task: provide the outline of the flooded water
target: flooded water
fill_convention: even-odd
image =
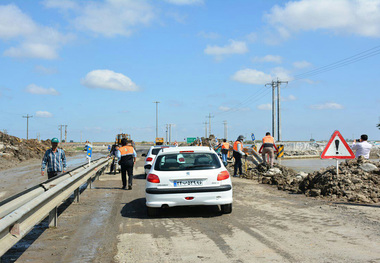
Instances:
[[[336,166],[336,160],[328,159],[324,160],[326,159],[312,158],[314,159],[285,159],[280,161],[279,163],[279,160],[276,161],[280,164],[293,169],[296,171],[301,171],[309,173],[314,171],[318,171],[321,168],[331,166]],[[338,161],[341,162],[345,162],[343,161]]]
[[[317,171],[322,168],[330,166],[336,166],[336,160],[334,159],[326,159],[314,158],[312,159],[287,159],[281,160],[281,163],[277,160],[278,163],[285,166],[293,169],[296,171],[301,171],[309,173],[315,171]],[[343,163],[347,160],[339,160],[339,163]],[[377,159],[369,159],[373,161],[379,160]]]

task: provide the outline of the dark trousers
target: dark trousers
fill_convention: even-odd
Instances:
[[[132,187],[133,175],[133,163],[131,164],[121,164],[121,174],[122,182],[124,189],[126,186],[126,175],[128,172],[128,185],[131,185]]]
[[[62,172],[57,171],[53,171],[49,172],[48,170],[47,174],[48,172],[48,179],[50,179],[60,174]]]
[[[244,174],[242,172],[242,167],[241,154],[237,152],[234,151],[233,154],[234,159],[235,157],[234,170],[234,175],[237,175],[237,171],[239,168],[240,175]]]
[[[114,168],[115,162],[115,158],[113,158],[112,163],[110,168],[110,172],[108,173],[112,173],[112,172]]]

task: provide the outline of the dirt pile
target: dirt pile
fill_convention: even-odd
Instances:
[[[376,203],[380,202],[380,163],[367,160],[363,158],[351,160],[339,164],[339,172],[337,175],[336,166],[331,166],[309,174],[302,172],[296,172],[293,170],[277,164],[272,168],[262,164],[258,166],[249,165],[247,172],[243,177],[249,179],[258,180],[260,183],[274,185],[280,190],[284,190],[299,194],[304,194],[307,196],[329,198],[327,199],[353,202],[366,203]],[[233,175],[233,166],[227,167]]]
[[[25,140],[0,132],[0,158],[1,162],[0,164],[0,168],[9,167],[9,163],[20,162],[18,161],[23,161],[34,158],[41,158],[45,152],[50,146],[50,141],[48,140],[39,142],[39,141],[35,139]]]

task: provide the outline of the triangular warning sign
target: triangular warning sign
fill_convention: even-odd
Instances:
[[[331,137],[325,148],[322,153],[320,158],[323,159],[354,159],[355,155],[342,136],[339,131],[335,131]]]

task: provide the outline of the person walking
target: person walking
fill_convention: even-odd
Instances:
[[[262,148],[262,156],[264,164],[266,164],[266,153],[269,157],[270,161],[270,167],[273,167],[274,161],[274,148],[275,144],[274,139],[271,135],[270,132],[267,132],[265,137],[263,137],[262,142],[263,143]]]
[[[222,159],[224,165],[227,166],[227,159],[228,153],[230,146],[226,139],[223,139],[223,142],[221,147]]]
[[[122,189],[125,189],[127,184],[126,177],[127,172],[128,174],[128,189],[131,190],[132,188],[133,172],[133,168],[136,161],[136,153],[131,143],[127,143],[127,139],[123,138],[121,141],[122,146],[119,150],[120,154],[120,159],[119,163],[121,166],[121,171],[122,185],[123,183]]]
[[[115,168],[115,174],[117,171],[117,161],[120,160],[121,155],[120,157],[119,145],[115,144],[113,144],[109,156],[111,159],[112,157],[112,162],[110,168],[109,174],[111,174],[114,170]]]
[[[51,141],[51,145],[52,147],[46,151],[42,160],[41,169],[41,175],[44,176],[44,171],[47,165],[47,169],[48,179],[50,179],[58,175],[62,172],[64,173],[66,170],[66,159],[64,150],[58,148],[59,141],[58,138],[53,138]]]
[[[233,148],[233,156],[235,160],[234,169],[234,173],[233,177],[238,177],[237,172],[238,169],[240,173],[239,172],[240,177],[243,173],[242,172],[242,164],[241,157],[245,155],[246,154],[242,151],[243,149],[243,144],[244,136],[242,135],[240,135],[234,143]]]
[[[365,134],[363,134],[360,139],[358,143],[357,144],[355,139],[352,146],[352,150],[356,150],[356,151],[355,155],[357,159],[359,156],[363,156],[364,158],[369,159],[370,151],[372,147],[372,145],[371,144],[367,142],[368,138],[369,137]]]

